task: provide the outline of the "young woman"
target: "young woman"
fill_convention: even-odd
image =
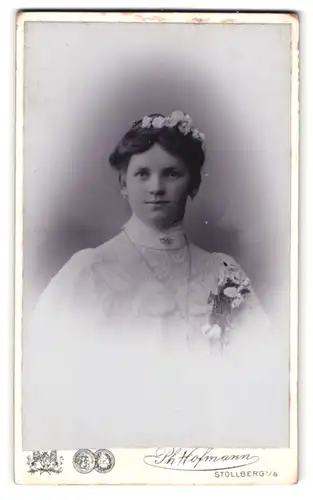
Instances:
[[[136,121],[118,144],[108,160],[119,176],[122,194],[128,201],[133,215],[118,235],[98,248],[83,250],[75,254],[51,282],[41,297],[25,338],[23,354],[24,364],[24,443],[26,448],[50,448],[172,446],[259,447],[288,445],[288,356],[280,351],[279,344],[244,272],[229,255],[206,252],[193,244],[185,233],[183,222],[187,200],[196,196],[201,182],[201,169],[205,160],[204,135],[195,128],[189,115],[175,111],[168,116],[153,114]]]

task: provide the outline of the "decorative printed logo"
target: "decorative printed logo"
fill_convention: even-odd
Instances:
[[[27,460],[28,468],[29,466],[28,472],[31,474],[40,473],[40,475],[44,473],[53,474],[59,474],[63,472],[62,464],[64,459],[60,456],[59,458],[57,455],[57,451],[44,452],[34,451],[32,455],[28,455]]]
[[[95,459],[96,461],[95,470],[100,473],[106,473],[110,472],[113,468],[115,464],[115,458],[113,454],[113,453],[108,450],[102,449],[100,449],[95,452]]]
[[[73,465],[77,472],[84,474],[90,473],[95,467],[96,462],[95,457],[92,451],[88,449],[81,449],[76,452],[73,457]]]

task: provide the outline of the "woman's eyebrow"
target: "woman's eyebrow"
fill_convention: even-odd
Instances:
[[[170,165],[162,168],[165,170],[170,169],[177,169],[182,168],[178,165]]]
[[[182,172],[183,170],[183,168],[181,166],[177,165],[172,165],[174,166],[169,166],[162,168],[162,171],[165,172],[171,171]]]

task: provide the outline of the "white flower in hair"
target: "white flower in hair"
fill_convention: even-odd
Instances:
[[[193,139],[194,138],[198,140],[200,140],[199,133],[199,132],[195,127],[192,132]]]
[[[205,140],[205,136],[204,133],[201,132],[197,129],[195,127],[192,131],[192,136],[197,140],[201,141],[203,144]]]
[[[184,121],[185,117],[185,115],[182,111],[176,110],[172,112],[170,116],[171,121],[176,125],[178,122],[183,121]]]
[[[199,140],[203,143],[205,140],[205,134],[201,132],[199,132]]]
[[[155,128],[162,128],[164,125],[164,117],[160,116],[156,116],[158,117],[154,117],[152,121],[152,126]]]
[[[191,131],[191,126],[189,122],[185,121],[184,121],[180,123],[179,122],[178,129],[185,135],[189,134]]]
[[[191,128],[192,124],[192,120],[189,114],[185,114],[184,121],[188,122],[188,123],[190,126]]]
[[[163,126],[165,127],[172,128],[176,125],[176,121],[175,123],[171,118],[171,116],[166,116],[164,119],[164,120]]]
[[[152,117],[146,116],[142,119],[142,128],[150,128],[151,126],[152,121]]]
[[[192,137],[201,142],[202,144],[202,148],[204,148],[205,135],[197,129],[193,127],[193,123],[190,115],[183,112],[179,110],[175,110],[169,115],[164,117],[162,116],[157,116],[153,117],[149,116],[145,116],[142,120],[142,128],[148,128],[153,127],[157,129],[160,129],[164,127],[173,128],[177,127],[177,128],[182,134],[186,136],[192,133]]]

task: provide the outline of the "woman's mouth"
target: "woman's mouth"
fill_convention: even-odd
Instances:
[[[146,201],[145,204],[153,211],[164,211],[166,207],[170,202],[167,200],[155,200],[151,201]]]
[[[164,200],[155,200],[153,201],[146,201],[145,204],[160,205],[167,204],[171,202]]]

